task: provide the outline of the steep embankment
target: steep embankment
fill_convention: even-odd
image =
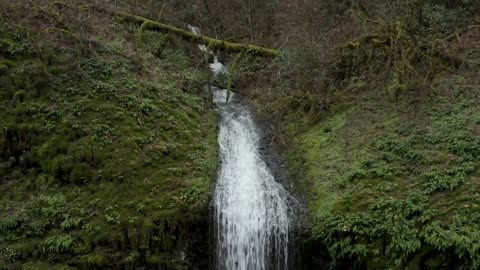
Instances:
[[[338,267],[354,267],[360,269],[378,269],[388,267],[416,269],[477,269],[480,265],[480,173],[479,169],[480,151],[479,75],[480,69],[480,42],[478,30],[472,30],[447,45],[464,64],[461,68],[438,74],[433,81],[432,92],[403,90],[395,99],[380,87],[375,89],[352,87],[338,93],[341,101],[325,114],[318,123],[299,130],[296,122],[290,123],[288,134],[292,139],[286,152],[292,171],[302,170],[301,178],[297,178],[297,184],[307,199],[309,215],[312,227],[312,242],[324,246]],[[317,249],[312,254],[321,255]]]
[[[334,17],[326,16],[333,22],[315,39],[317,32],[287,48],[273,64],[260,68],[249,62],[240,75],[256,78],[258,87],[247,91],[259,112],[271,118],[276,131],[273,141],[282,148],[297,191],[304,196],[307,203],[309,240],[302,255],[309,268],[342,269],[478,269],[480,265],[480,169],[480,116],[479,111],[480,75],[480,27],[474,13],[459,5],[451,8],[425,1],[398,1],[394,2],[356,1],[358,5],[345,8]],[[360,3],[368,3],[368,12]],[[325,259],[332,265],[323,266]]]
[[[206,265],[208,232],[207,217],[208,196],[216,165],[216,120],[202,89],[206,76],[193,65],[181,44],[169,47],[162,34],[145,32],[137,36],[137,27],[115,21],[103,6],[97,6],[95,1],[8,1],[1,4],[0,39],[0,269],[129,269],[137,267],[184,267],[195,264]]]
[[[459,265],[478,266],[479,234],[480,187],[478,165],[480,154],[480,119],[478,99],[476,92],[480,86],[477,73],[447,76],[440,80],[435,100],[416,102],[387,103],[380,97],[372,95],[357,95],[357,101],[346,109],[330,113],[321,122],[294,136],[293,150],[286,151],[293,168],[304,168],[304,190],[313,227],[313,239],[324,244],[332,256],[341,264],[349,265],[348,258],[353,257],[370,270],[378,266],[408,265],[414,269],[437,268],[447,265],[452,266]]]

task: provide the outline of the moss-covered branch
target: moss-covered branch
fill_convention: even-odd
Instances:
[[[137,47],[140,46],[142,39],[143,32],[146,26],[149,22],[150,21],[145,21],[141,26],[138,31],[137,36]]]
[[[234,52],[241,52],[246,51],[252,54],[257,55],[268,56],[273,57],[278,56],[279,52],[278,50],[271,49],[249,44],[238,43],[234,43],[209,37],[195,34],[189,31],[185,30],[166,24],[150,20],[146,18],[122,12],[115,12],[114,15],[120,18],[142,25],[146,29],[169,32],[174,33],[188,39],[207,44],[211,44],[211,48],[221,49]]]

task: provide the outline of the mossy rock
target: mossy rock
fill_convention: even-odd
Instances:
[[[69,177],[70,181],[70,183],[75,184],[83,184],[88,183],[88,182],[97,180],[97,178],[95,170],[88,164],[84,162],[82,162],[82,163],[74,165]]]
[[[20,103],[24,102],[27,97],[27,95],[26,91],[22,89],[23,90],[18,90],[15,94],[12,100],[13,104]]]
[[[32,261],[34,262],[27,262],[22,265],[22,269],[27,270],[48,270],[52,269],[52,265],[46,262],[36,261]]]
[[[43,167],[45,171],[52,175],[60,182],[68,183],[70,178],[70,174],[75,166],[75,163],[72,157],[67,155],[59,155],[54,157],[49,161],[44,161],[43,163]]]
[[[79,256],[74,259],[75,265],[79,266],[82,269],[104,269],[109,263],[108,257],[102,252],[95,252],[80,256]]]
[[[0,76],[5,75],[9,72],[9,68],[8,66],[4,64],[0,64]]]
[[[22,243],[19,247],[21,251],[22,257],[23,259],[27,259],[28,258],[32,255],[35,250],[35,245],[33,243],[27,242],[26,243]]]

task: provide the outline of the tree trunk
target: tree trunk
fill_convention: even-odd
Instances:
[[[265,56],[274,57],[278,56],[280,52],[277,50],[258,46],[249,44],[237,43],[230,42],[209,37],[195,34],[189,31],[178,28],[173,26],[150,20],[146,18],[122,12],[114,12],[114,15],[118,17],[141,25],[145,23],[144,28],[147,29],[158,31],[170,32],[181,36],[187,39],[193,40],[199,42],[199,43],[210,44],[212,48],[230,51],[239,53],[240,52],[245,52],[249,54]]]

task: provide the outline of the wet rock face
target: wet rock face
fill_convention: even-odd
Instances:
[[[288,269],[329,269],[331,259],[326,248],[322,245],[315,241],[311,241],[311,231],[310,224],[308,217],[306,201],[295,186],[294,181],[294,177],[301,177],[300,171],[295,172],[296,175],[291,174],[288,170],[287,164],[285,159],[282,155],[282,146],[275,144],[275,129],[270,120],[265,117],[254,115],[255,121],[259,135],[259,151],[262,157],[270,171],[274,176],[276,181],[280,183],[289,193],[288,202],[291,220],[291,230],[289,252],[290,259]]]

